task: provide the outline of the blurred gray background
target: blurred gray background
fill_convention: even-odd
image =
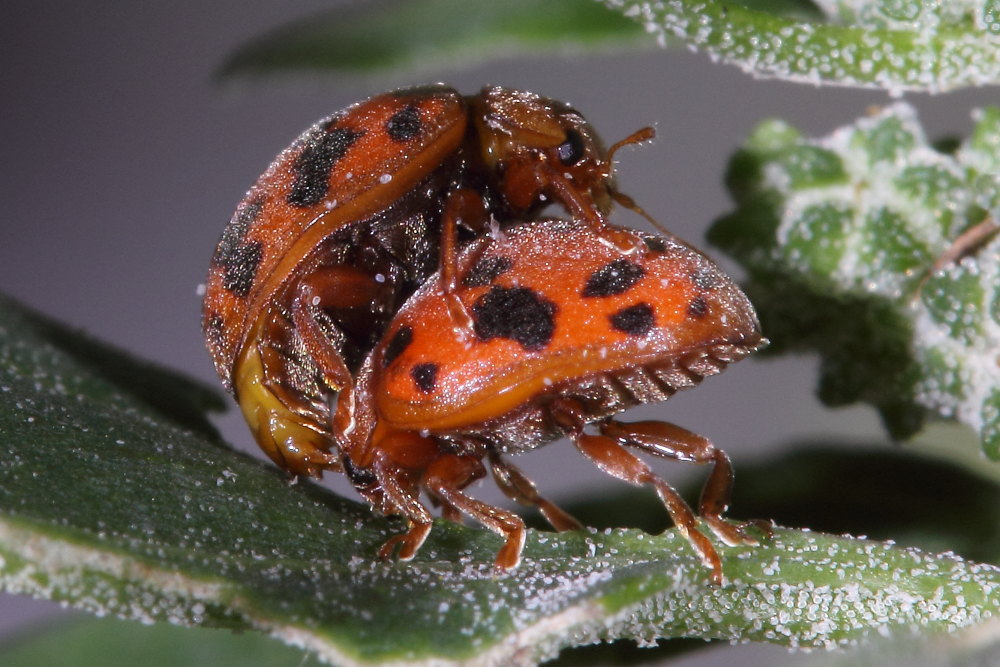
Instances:
[[[762,118],[779,115],[811,134],[824,133],[891,99],[881,92],[801,86],[757,79],[683,49],[570,58],[552,57],[511,59],[467,69],[365,77],[330,74],[215,82],[212,73],[235,47],[273,27],[331,6],[328,1],[302,0],[296,3],[182,0],[166,3],[82,3],[66,0],[37,3],[14,0],[0,25],[0,190],[3,212],[0,242],[0,289],[47,313],[140,355],[217,385],[200,332],[197,287],[204,279],[212,250],[237,201],[274,156],[315,119],[384,89],[442,80],[469,94],[487,83],[523,88],[571,102],[589,118],[609,144],[648,123],[659,129],[656,143],[619,153],[620,186],[670,229],[699,246],[711,221],[731,207],[720,179],[728,157]],[[740,464],[820,434],[851,444],[887,441],[873,412],[865,407],[829,411],[813,399],[815,359],[747,360],[666,404],[634,412],[626,418],[663,417],[711,437]],[[523,456],[518,462],[550,497],[568,498],[615,485],[562,442]],[[968,132],[972,107],[999,101],[995,88],[937,96],[909,95],[931,136]],[[67,613],[51,603],[8,595],[0,599],[0,640]],[[718,647],[670,664],[794,664],[799,658],[773,646]],[[243,423],[232,412],[218,421],[227,439],[239,448],[255,449]],[[673,482],[690,471],[657,464]],[[500,501],[488,484],[475,492],[486,500]],[[616,221],[643,227],[639,218],[623,212]]]

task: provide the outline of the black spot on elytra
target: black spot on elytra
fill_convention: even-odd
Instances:
[[[411,344],[413,336],[413,331],[411,327],[407,326],[401,326],[396,332],[386,346],[382,359],[382,366],[387,367]]]
[[[240,297],[245,297],[250,291],[262,257],[262,245],[259,241],[240,246],[232,255],[224,266],[223,287],[227,290]]]
[[[221,315],[217,311],[213,311],[206,314],[204,322],[204,327],[206,331],[217,331],[222,329],[224,321]]]
[[[651,330],[655,322],[653,310],[648,303],[640,303],[629,307],[624,308],[609,316],[613,328],[632,336],[643,336]]]
[[[462,284],[467,287],[477,287],[489,285],[498,277],[512,268],[513,262],[510,258],[502,256],[482,256],[462,279]]]
[[[430,393],[435,389],[438,369],[438,364],[428,362],[416,365],[411,370],[411,376],[419,390],[425,393]]]
[[[642,239],[648,249],[653,252],[662,253],[666,251],[666,244],[663,239],[651,236],[647,236]]]
[[[707,315],[709,308],[708,302],[706,300],[703,296],[700,295],[696,297],[689,303],[687,311],[688,316],[699,320]]]
[[[474,321],[474,331],[479,339],[485,341],[495,338],[505,338],[515,340],[527,350],[540,350],[550,342],[555,328],[554,316],[557,309],[556,305],[531,289],[524,287],[506,288],[499,286],[493,286],[490,291],[480,296],[472,306]]]
[[[716,271],[706,267],[703,267],[691,273],[691,280],[699,289],[710,290],[716,287],[719,283],[719,277]]]
[[[239,255],[249,228],[259,217],[263,210],[265,201],[265,197],[258,197],[252,200],[242,203],[225,229],[213,255],[212,260],[214,264],[225,266],[233,263]]]
[[[418,135],[421,131],[422,125],[418,109],[414,106],[410,105],[395,113],[386,123],[385,127],[389,136],[393,141],[400,142],[408,141]]]
[[[374,485],[377,481],[375,474],[369,469],[356,467],[346,453],[341,453],[341,462],[344,468],[344,472],[352,484],[356,487],[366,487]]]
[[[343,157],[355,141],[362,136],[365,132],[346,128],[329,128],[310,137],[302,151],[291,165],[296,177],[286,198],[290,205],[300,207],[312,206],[322,201],[327,194],[329,187],[329,174],[335,163]]]
[[[212,346],[215,347],[221,347],[224,337],[223,332],[224,322],[222,317],[216,312],[212,312],[207,314],[203,322],[203,329]]]
[[[624,258],[615,260],[595,271],[590,275],[581,293],[583,297],[604,297],[623,293],[636,284],[645,274],[644,268]]]

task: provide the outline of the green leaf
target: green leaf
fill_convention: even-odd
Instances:
[[[7,364],[7,380],[0,388],[0,397],[18,399],[13,405],[19,410],[31,409],[36,401],[48,396],[82,400],[87,396],[107,400],[110,394],[127,393],[129,402],[159,418],[173,421],[204,436],[217,440],[218,434],[204,413],[224,409],[225,403],[219,391],[113,348],[79,331],[58,324],[0,294],[0,307],[7,315],[0,323],[3,338],[12,344],[0,347],[0,364]],[[58,378],[46,375],[45,370],[62,358],[69,359],[80,372],[69,378]],[[14,414],[9,408],[0,413],[0,434],[15,426],[9,422]],[[9,407],[9,399],[1,404]]]
[[[493,58],[514,56],[525,52],[544,53],[578,52],[654,43],[636,23],[590,0],[503,0],[375,0],[344,5],[277,29],[244,45],[225,62],[220,73],[224,76],[295,69],[329,69],[367,71],[395,68],[430,71],[444,67],[467,66]]]
[[[301,651],[255,633],[238,634],[221,630],[184,628],[162,623],[147,625],[107,618],[103,619],[81,617],[0,645],[0,664],[12,667],[149,667],[317,667],[322,663],[312,657],[304,658]]]
[[[1000,4],[995,0],[956,0],[947,3],[925,0],[816,0],[809,2],[682,0],[655,3],[648,0],[603,0],[606,4],[636,18],[663,40],[680,40],[724,62],[735,64],[752,73],[795,81],[884,88],[896,92],[907,90],[940,91],[963,86],[996,84],[1000,79]]]
[[[961,233],[988,219],[998,220],[1000,196],[984,184],[997,182],[1000,115],[994,107],[976,113],[974,134],[952,152],[940,152],[927,141],[911,107],[899,103],[817,140],[804,138],[780,123],[766,122],[732,160],[728,185],[739,208],[716,223],[709,237],[744,263],[751,276],[749,289],[775,351],[812,348],[822,355],[821,398],[833,405],[867,400],[878,408],[894,437],[909,437],[930,416],[958,420],[976,430],[989,456],[1000,459],[1000,404],[997,399],[1000,380],[997,352],[1000,348],[1000,281],[997,276],[1000,241],[995,234],[962,259],[935,266]],[[812,162],[796,159],[806,151],[835,153],[844,169],[844,178],[830,179],[831,158]]]
[[[1000,487],[949,463],[875,445],[864,449],[804,442],[786,455],[740,467],[735,504],[755,516],[773,516],[786,525],[811,525],[833,532],[860,532],[880,538],[896,536],[901,544],[933,549],[952,548],[963,556],[995,561],[1000,560]],[[300,664],[296,651],[254,634],[239,635],[210,630],[187,630],[163,624],[144,626],[116,620],[79,620],[0,645],[0,664],[21,667],[80,667],[91,664],[112,667],[142,663],[148,667],[167,667],[210,664],[220,667],[244,665],[249,661],[256,667]],[[569,507],[576,516],[596,526],[631,526],[659,532],[669,523],[654,495],[637,489],[597,500],[589,500]],[[655,652],[621,643],[605,648],[589,647],[563,653],[558,664],[647,664],[684,650],[706,645],[697,639],[691,644],[675,641],[660,646]],[[907,636],[905,642],[875,643],[870,651],[902,666],[898,656],[914,656],[929,650],[938,655],[948,648],[949,665],[962,655],[961,647],[942,645],[942,636],[919,642],[916,653],[914,637]],[[859,664],[858,652],[850,652],[847,664]]]
[[[721,548],[727,585],[708,585],[707,571],[675,529],[656,537],[635,529],[593,530],[564,534],[530,531],[522,565],[511,573],[496,573],[491,564],[500,539],[484,530],[439,522],[415,561],[382,563],[373,558],[379,544],[403,526],[305,482],[290,486],[274,468],[226,448],[187,421],[178,419],[136,393],[125,368],[142,371],[126,356],[94,343],[118,374],[100,375],[64,341],[70,333],[5,299],[0,302],[0,388],[5,398],[0,427],[6,454],[0,461],[0,582],[7,591],[49,597],[82,609],[146,621],[263,631],[336,664],[376,664],[388,661],[411,664],[530,664],[553,656],[563,647],[625,636],[647,645],[664,636],[766,641],[796,646],[836,646],[910,626],[943,631],[974,624],[1000,609],[1000,570],[947,555],[935,555],[876,542],[784,529],[758,547]],[[162,375],[166,386],[194,395],[202,391],[180,378]],[[168,404],[190,400],[174,395]]]

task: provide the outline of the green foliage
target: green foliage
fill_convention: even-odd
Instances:
[[[880,543],[783,529],[759,547],[721,548],[728,584],[716,588],[685,540],[672,529],[656,537],[632,528],[562,534],[531,531],[522,565],[512,573],[494,573],[490,563],[500,540],[486,531],[441,522],[413,563],[381,563],[373,558],[376,548],[401,525],[307,483],[289,485],[274,468],[227,449],[181,406],[214,403],[204,389],[178,377],[151,368],[94,341],[79,346],[70,332],[7,300],[0,302],[0,389],[6,398],[0,421],[6,455],[0,462],[0,582],[6,590],[49,597],[86,610],[146,621],[263,631],[336,664],[376,664],[390,659],[416,664],[536,662],[572,645],[626,636],[645,644],[666,636],[768,641],[795,646],[832,646],[911,626],[943,631],[975,623],[997,610],[1000,569]],[[141,372],[165,387],[153,400],[130,380]]]
[[[897,437],[910,436],[931,416],[960,420],[978,432],[987,455],[1000,458],[1000,366],[1000,290],[997,273],[1000,243],[994,235],[963,258],[934,267],[961,233],[999,214],[997,186],[1000,169],[1000,110],[991,108],[977,112],[973,135],[948,153],[930,146],[910,106],[897,104],[820,139],[807,139],[779,120],[762,124],[731,163],[728,182],[738,208],[716,224],[709,238],[745,263],[751,277],[749,290],[776,350],[815,349],[822,355],[821,397],[832,406],[867,400],[879,409],[890,431]]]
[[[332,69],[366,71],[389,69],[431,70],[458,62],[466,66],[492,58],[507,57],[527,51],[557,53],[577,52],[653,44],[638,25],[617,13],[589,0],[503,0],[374,0],[335,7],[318,16],[281,27],[246,44],[229,58],[220,72],[223,76],[295,69]]]
[[[11,667],[152,667],[318,667],[322,664],[315,657],[305,657],[300,650],[286,646],[257,633],[235,633],[221,630],[184,628],[164,623],[148,625],[108,618],[103,619],[81,616],[42,633],[32,634],[0,646],[0,664]]]
[[[957,0],[949,3],[924,0],[779,0],[679,0],[671,3],[642,0],[510,0],[500,3],[487,0],[383,0],[348,4],[279,28],[244,45],[227,60],[220,73],[225,76],[296,69],[330,69],[364,72],[391,69],[430,70],[522,54],[590,52],[603,48],[649,48],[654,42],[646,33],[654,34],[663,45],[683,43],[756,74],[801,82],[876,87],[892,90],[940,91],[965,86],[994,84],[1000,81],[1000,3],[996,0]]]
[[[675,2],[656,2],[648,0],[603,0],[608,6],[618,8],[641,22],[664,41],[680,40],[725,62],[736,64],[748,72],[800,82],[875,87],[896,91],[909,90],[940,91],[962,86],[991,84],[1000,81],[1000,5],[994,0],[955,0],[948,2],[921,0],[827,0],[774,2],[770,0],[727,2],[716,0],[679,0]]]

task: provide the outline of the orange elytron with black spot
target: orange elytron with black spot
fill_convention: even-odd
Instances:
[[[418,498],[423,492],[442,506],[445,517],[470,516],[506,538],[495,564],[502,569],[518,565],[526,531],[518,516],[471,498],[463,489],[485,474],[485,459],[501,489],[514,500],[537,506],[558,531],[579,526],[574,519],[538,494],[533,484],[504,458],[565,435],[603,471],[635,485],[653,485],[676,524],[711,570],[712,580],[722,582],[721,561],[710,541],[698,530],[695,515],[679,495],[630,450],[683,461],[714,464],[700,502],[700,514],[715,533],[727,544],[754,543],[742,525],[723,520],[733,476],[728,456],[705,438],[664,422],[621,423],[610,417],[638,404],[660,401],[741,359],[764,343],[753,307],[741,290],[706,257],[677,239],[624,231],[639,250],[623,250],[581,221],[546,220],[515,226],[496,238],[479,238],[459,258],[456,295],[474,320],[471,332],[453,330],[447,301],[432,278],[400,310],[359,373],[353,404],[338,404],[334,430],[341,437],[343,466],[359,492],[384,513],[404,515],[411,527],[385,544],[381,555],[412,559],[431,529],[431,515]]]
[[[524,92],[495,87],[466,98],[441,84],[379,95],[319,121],[279,155],[238,206],[213,255],[204,302],[203,329],[218,372],[236,398],[260,446],[275,462],[294,473],[319,476],[323,469],[342,469],[329,437],[330,405],[334,396],[348,398],[356,371],[404,299],[440,266],[440,282],[449,299],[456,326],[469,327],[468,315],[452,297],[459,232],[483,233],[491,219],[501,223],[534,215],[549,201],[617,241],[603,220],[614,199],[642,213],[628,198],[614,191],[611,175],[611,154],[618,145],[640,142],[653,134],[643,129],[606,152],[582,116],[566,104]]]

